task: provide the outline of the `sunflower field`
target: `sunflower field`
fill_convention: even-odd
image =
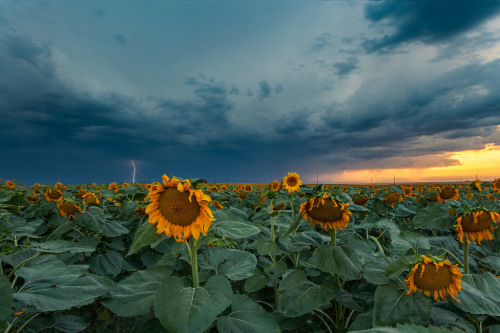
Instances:
[[[267,184],[209,184],[196,179],[188,180],[165,176],[151,184],[125,183],[69,185],[65,184],[27,186],[8,180],[0,184],[0,332],[220,332],[225,333],[248,332],[268,333],[275,332],[478,332],[500,333],[500,181],[450,184],[390,185],[305,185],[297,173],[289,173],[282,180]]]

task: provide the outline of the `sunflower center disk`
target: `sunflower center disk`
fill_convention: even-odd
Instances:
[[[464,232],[476,232],[484,230],[489,228],[492,224],[492,222],[491,215],[483,212],[481,212],[477,217],[477,221],[478,222],[474,223],[474,219],[472,214],[464,215],[461,220],[462,228]]]
[[[448,187],[447,187],[442,190],[441,190],[440,194],[441,198],[445,199],[449,199],[453,197],[455,195],[455,191],[452,189]]]
[[[159,203],[159,210],[166,220],[173,224],[181,226],[188,226],[194,222],[200,214],[200,207],[193,195],[191,203],[189,199],[190,192],[181,192],[174,188],[168,188],[160,194]]]
[[[396,193],[392,192],[394,193],[391,193],[387,195],[387,199],[388,203],[392,204],[396,202],[397,200],[398,202],[399,197]]]
[[[289,177],[287,180],[287,185],[291,187],[296,186],[297,184],[297,180],[298,182],[297,178],[293,177]]]
[[[447,288],[452,282],[452,275],[450,270],[447,266],[437,267],[432,263],[424,264],[425,268],[422,275],[422,266],[418,266],[415,272],[414,279],[414,283],[418,288],[429,291],[435,291]]]
[[[52,199],[58,199],[60,197],[60,193],[59,192],[50,190],[48,193],[48,196]]]
[[[77,212],[78,210],[76,206],[71,203],[67,203],[65,202],[61,205],[61,209],[68,214],[73,214]]]
[[[309,216],[316,220],[324,222],[330,222],[335,221],[342,218],[343,212],[342,208],[335,203],[332,199],[327,199],[324,204],[320,203],[317,207],[313,207],[308,213]]]

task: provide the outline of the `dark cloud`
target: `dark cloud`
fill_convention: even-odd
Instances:
[[[333,47],[335,38],[332,34],[328,33],[324,33],[319,36],[313,40],[312,50],[319,51],[329,47]]]
[[[258,83],[259,86],[258,99],[261,100],[265,98],[267,98],[271,96],[271,86],[268,81],[264,80],[263,80]]]
[[[369,2],[365,7],[365,18],[377,25],[385,26],[389,32],[379,39],[370,39],[365,41],[363,46],[367,52],[386,51],[411,42],[420,41],[426,43],[432,43],[444,41],[474,28],[490,18],[500,13],[500,1],[450,0],[423,0],[421,1],[395,1]]]
[[[356,57],[350,57],[346,59],[346,61],[334,63],[333,66],[336,70],[336,74],[343,77],[348,75],[352,72],[358,69],[359,69],[358,62],[359,64],[359,59]]]
[[[116,35],[115,33],[113,37],[116,42],[124,46],[127,46],[128,42],[128,40],[126,36],[121,33],[117,33]]]

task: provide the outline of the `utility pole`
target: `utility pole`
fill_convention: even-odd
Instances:
[[[394,175],[394,186],[395,184],[395,173]]]
[[[317,184],[319,184],[318,175],[317,173]]]

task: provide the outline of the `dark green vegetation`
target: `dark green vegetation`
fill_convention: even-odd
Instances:
[[[0,277],[0,327],[3,332],[253,332],[438,332],[500,331],[500,231],[496,225],[493,240],[483,241],[482,245],[470,244],[468,260],[471,274],[465,274],[464,245],[458,238],[454,226],[457,217],[472,210],[500,211],[499,194],[484,185],[482,190],[457,186],[460,196],[456,201],[434,202],[432,198],[440,188],[432,186],[413,186],[412,195],[403,196],[405,188],[357,186],[329,187],[303,187],[294,196],[282,190],[275,192],[256,187],[243,201],[230,189],[211,193],[212,199],[224,205],[224,209],[211,208],[216,219],[205,236],[200,238],[197,257],[200,287],[193,288],[190,257],[185,244],[155,233],[155,227],[135,209],[145,206],[146,188],[140,184],[114,190],[89,186],[69,186],[61,191],[84,209],[84,214],[76,213],[74,220],[61,216],[55,202],[48,202],[39,194],[40,201],[31,203],[27,200],[34,188],[0,189],[0,257],[2,271]],[[421,254],[447,259],[463,273],[459,303],[449,298],[437,302],[421,293],[407,294],[405,280]],[[352,214],[347,228],[334,232],[310,227],[299,212],[300,205],[310,198],[325,193],[348,206]],[[81,189],[101,195],[99,204],[82,205]],[[391,192],[401,193],[402,200],[391,205],[384,197]],[[354,204],[353,199],[365,194],[369,199],[363,206]],[[285,209],[272,211],[283,203],[287,203]],[[121,205],[109,201],[110,196]]]

